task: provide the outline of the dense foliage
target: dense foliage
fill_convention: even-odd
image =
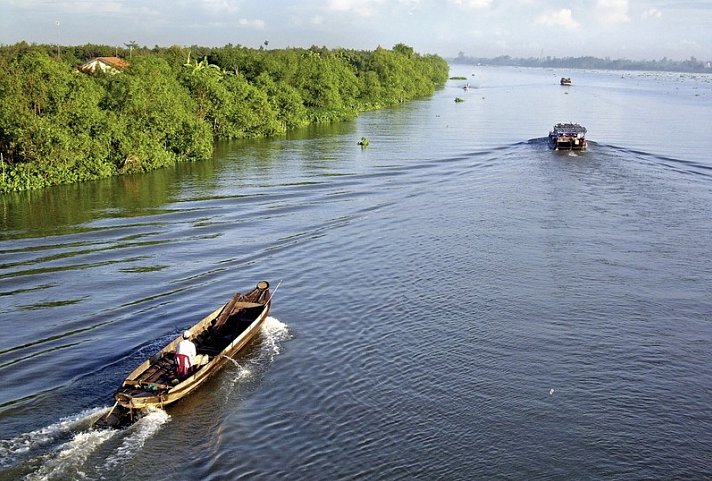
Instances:
[[[447,80],[448,66],[442,57],[416,54],[410,46],[399,44],[390,50],[378,47],[375,51],[331,50],[324,48],[267,50],[228,45],[220,48],[190,47],[142,48],[132,44],[121,50],[97,45],[62,47],[21,43],[0,48],[0,193],[100,178],[126,172],[143,172],[182,161],[206,159],[212,154],[213,140],[272,136],[313,123],[337,121],[354,117],[360,113],[431,94]],[[77,66],[94,57],[120,55],[130,66],[118,73],[81,73]]]

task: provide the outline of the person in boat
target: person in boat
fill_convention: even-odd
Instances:
[[[192,333],[187,329],[183,334],[183,338],[177,346],[175,355],[176,363],[176,372],[179,377],[185,377],[192,373],[196,369],[193,369],[207,363],[207,355],[198,355],[197,353],[195,344],[190,340]]]

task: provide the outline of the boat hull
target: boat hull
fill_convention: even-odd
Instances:
[[[236,355],[248,342],[254,338],[267,316],[268,308],[264,314],[254,321],[247,330],[242,333],[229,347],[209,361],[208,363],[195,373],[191,375],[172,388],[165,392],[161,391],[159,385],[156,394],[136,395],[130,395],[120,391],[116,393],[115,398],[120,405],[130,409],[142,410],[154,407],[162,408],[178,401],[195,390],[215,373],[222,369],[229,359]],[[124,382],[123,387],[132,387],[132,383]],[[151,388],[150,383],[146,383],[147,388]]]
[[[229,302],[210,313],[190,328],[192,335],[191,339],[196,345],[198,353],[208,357],[208,361],[185,378],[179,378],[175,369],[174,355],[177,345],[182,339],[182,335],[175,338],[155,355],[145,361],[129,374],[115,394],[116,404],[110,412],[98,421],[97,425],[119,427],[133,420],[136,414],[142,413],[151,408],[163,408],[176,402],[193,392],[220,370],[258,334],[270,310],[271,304],[271,295],[268,282],[262,281],[251,291],[243,296],[238,293]]]
[[[554,150],[577,151],[582,151],[587,149],[587,142],[585,136],[587,129],[579,124],[565,123],[559,123],[554,126],[553,130],[548,133],[548,147]]]
[[[585,138],[566,137],[562,138],[558,137],[554,138],[550,137],[548,143],[549,147],[553,150],[579,151],[583,151],[587,149],[587,142]]]

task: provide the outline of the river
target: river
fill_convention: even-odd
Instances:
[[[359,116],[358,120],[294,132],[284,138],[218,144],[213,161],[183,165],[151,173],[0,197],[0,480],[285,480],[491,480],[712,479],[712,75],[453,66],[447,86],[430,98]],[[112,393],[137,364],[237,291],[246,292],[263,278],[278,288],[264,330],[236,360],[198,392],[166,411],[156,411],[123,431],[92,431],[89,424],[113,404]],[[572,121],[588,127],[589,150],[584,153],[551,152],[544,138],[554,123]],[[561,76],[572,76],[573,86],[559,86]],[[370,139],[368,148],[356,145],[361,136]]]

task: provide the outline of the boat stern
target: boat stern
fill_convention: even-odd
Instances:
[[[587,149],[587,142],[585,136],[587,129],[578,124],[558,124],[549,132],[548,139],[548,144],[551,149],[556,150],[581,151]]]

